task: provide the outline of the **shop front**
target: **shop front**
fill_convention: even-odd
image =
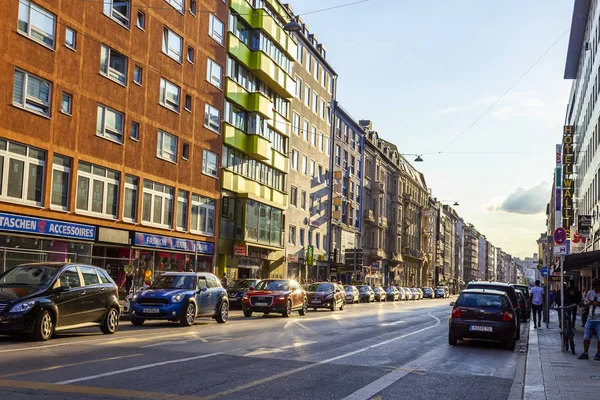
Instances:
[[[96,236],[96,227],[88,225],[67,222],[5,213],[0,213],[0,272],[24,263],[37,262],[67,262],[90,263],[93,243]]]

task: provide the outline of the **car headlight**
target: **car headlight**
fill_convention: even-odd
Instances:
[[[132,301],[135,302],[137,302],[138,298],[139,298],[138,294],[136,294],[132,297]]]
[[[11,308],[10,312],[26,312],[33,308],[36,302],[37,301],[28,301],[26,302],[20,303],[16,305]]]
[[[172,296],[171,301],[172,299],[172,302],[176,303],[180,302],[184,299],[185,295],[183,293],[179,293]]]
[[[284,296],[280,296],[280,297],[276,299],[281,301],[286,299],[286,297]]]

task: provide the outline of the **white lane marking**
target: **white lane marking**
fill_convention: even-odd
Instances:
[[[407,321],[394,321],[396,322],[384,323],[380,325],[383,326],[391,326],[396,325],[401,323],[405,323]]]
[[[316,341],[309,341],[305,342],[300,342],[285,346],[277,348],[260,348],[253,351],[244,355],[245,357],[261,355],[268,354],[283,352],[287,350],[296,348],[312,344],[317,343]]]
[[[203,355],[173,360],[166,361],[155,363],[134,367],[93,375],[78,378],[57,382],[55,383],[61,385],[66,385],[79,382],[86,381],[109,376],[146,369],[157,367],[165,365],[184,362],[197,360],[214,356],[221,354],[222,353],[212,353]]]
[[[151,344],[149,345],[143,346],[140,348],[149,348],[162,346],[169,345],[176,345],[185,344],[196,340],[191,339],[190,340],[176,341],[168,341]]]

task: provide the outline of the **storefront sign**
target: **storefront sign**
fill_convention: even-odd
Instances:
[[[574,134],[574,126],[564,126],[563,130],[562,157],[563,166],[562,173],[563,177],[562,184],[562,226],[568,231],[574,223],[573,203],[574,191],[573,167],[575,159],[573,142]]]
[[[380,268],[379,263],[380,262],[373,262],[371,266],[371,271],[379,271]]]
[[[93,226],[62,222],[53,220],[21,216],[10,214],[0,213],[0,230],[19,232],[62,237],[75,239],[88,240],[94,240],[96,235],[96,228]]]
[[[134,244],[140,246],[152,247],[172,250],[176,250],[190,252],[194,252],[194,241],[190,240],[184,239],[139,233],[135,232],[135,237]]]
[[[247,256],[247,249],[246,245],[242,244],[236,244],[233,246],[233,250],[234,256]]]
[[[292,263],[296,263],[299,262],[299,258],[298,254],[290,254],[292,255],[288,255],[288,262]]]
[[[578,215],[578,232],[582,234],[588,234],[590,231],[592,224],[592,219],[590,215]]]
[[[211,254],[211,255],[215,253],[215,244],[210,242],[198,241],[196,241],[196,249],[198,253],[207,254]]]
[[[314,265],[314,246],[310,245],[307,247],[306,258],[306,263],[309,267],[310,266]]]
[[[129,245],[129,231],[109,228],[99,227],[98,234],[98,242],[104,242],[122,244]]]

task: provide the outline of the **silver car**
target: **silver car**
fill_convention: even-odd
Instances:
[[[406,295],[406,300],[412,300],[414,299],[414,295],[410,288],[404,288],[404,291]]]
[[[350,304],[359,303],[360,301],[360,296],[359,291],[357,287],[352,285],[346,285],[344,286],[345,292],[346,304]]]

